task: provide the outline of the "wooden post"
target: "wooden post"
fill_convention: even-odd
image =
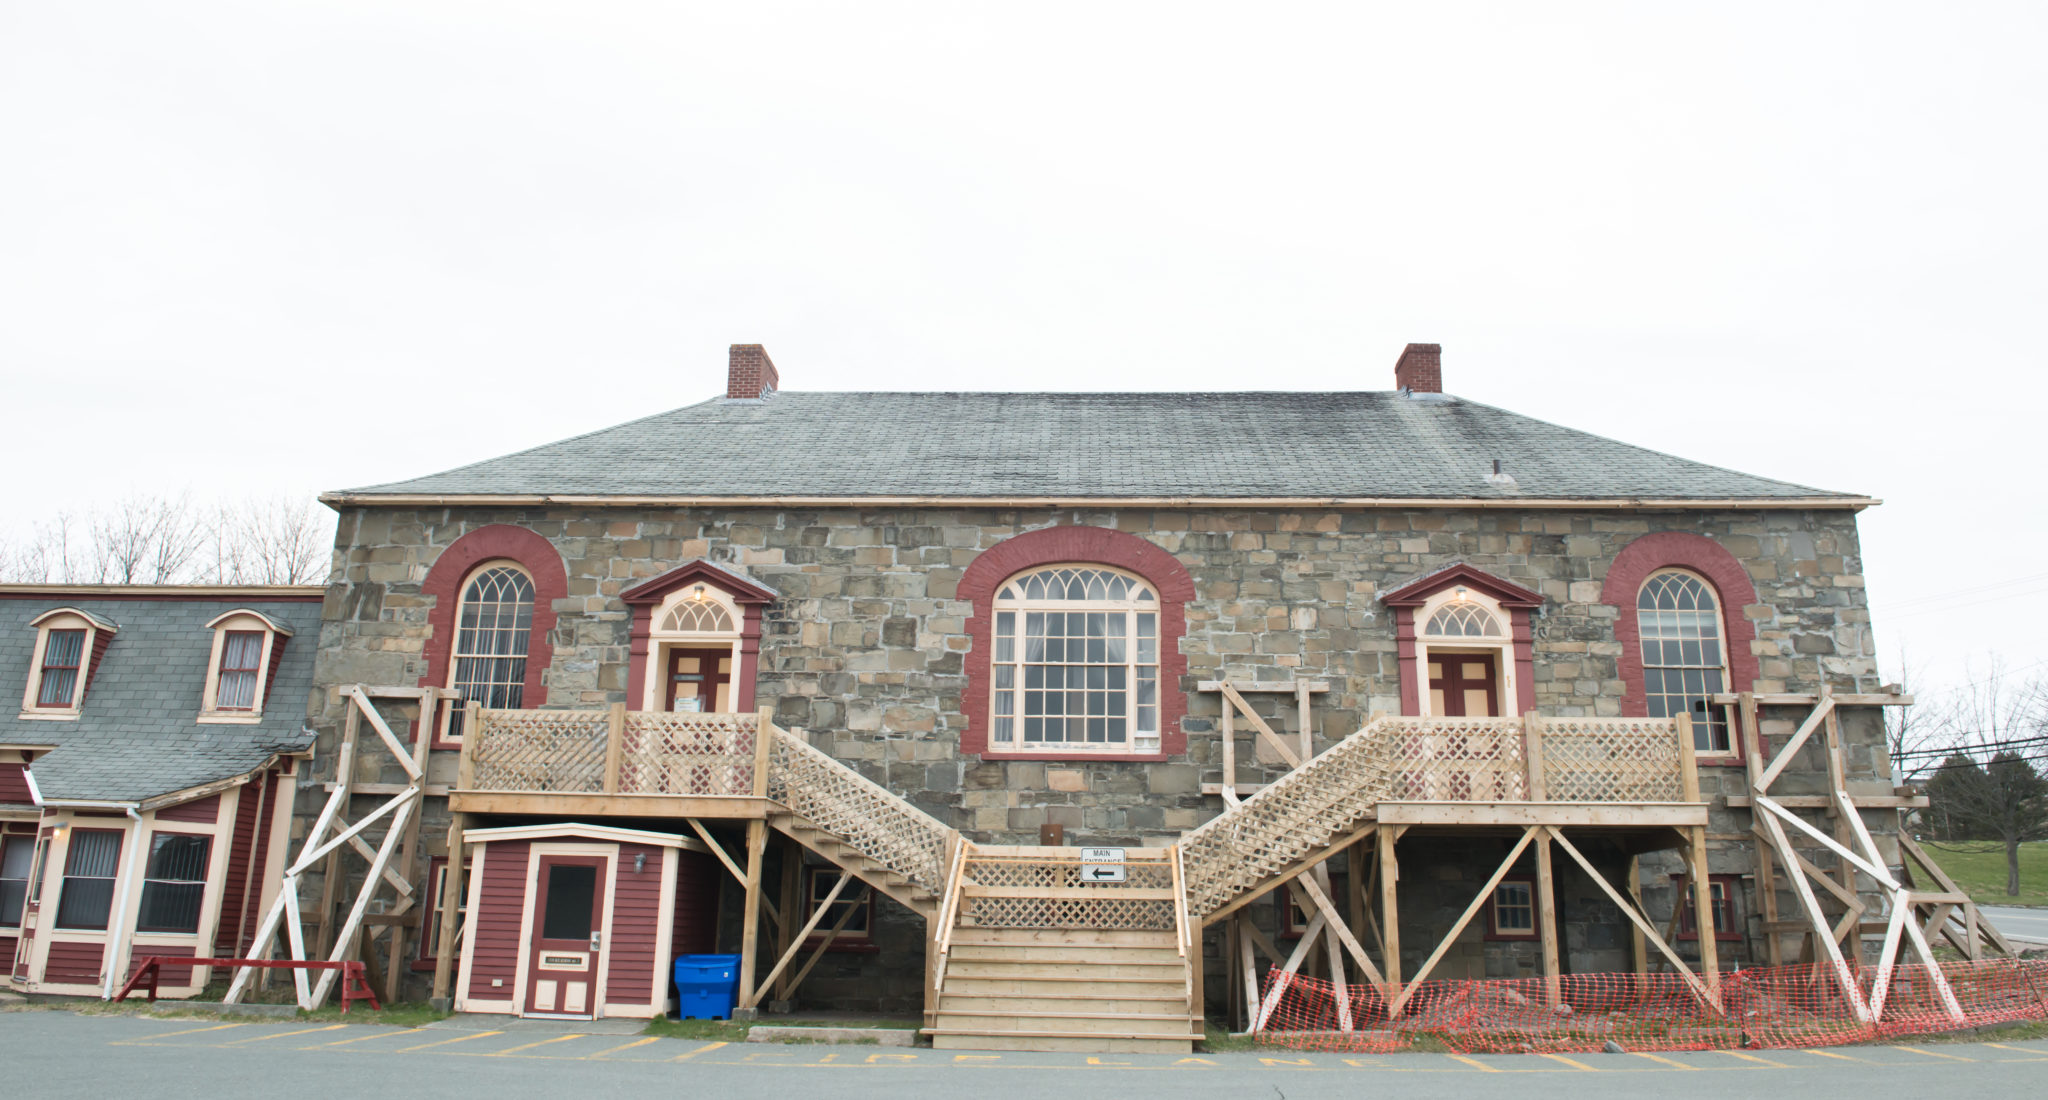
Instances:
[[[399,874],[403,882],[411,884],[411,892],[401,896],[391,914],[400,915],[413,911],[423,896],[423,885],[420,835],[423,826],[425,774],[433,737],[433,723],[438,713],[440,694],[436,688],[423,688],[419,697],[419,721],[411,752],[416,787],[421,791],[415,811],[408,820],[399,859]],[[386,927],[387,947],[385,974],[386,1003],[396,1003],[400,995],[405,966],[404,954],[406,935],[405,926],[394,924]],[[432,914],[417,915],[416,926],[424,943],[426,922]]]
[[[1647,943],[1641,931],[1631,924],[1631,962],[1633,973],[1642,976],[1648,974],[1648,950]],[[1641,885],[1641,857],[1631,855],[1627,870],[1628,880],[1627,893],[1638,911],[1644,910]],[[1640,996],[1647,984],[1639,980],[1637,984],[1637,991]]]
[[[1701,802],[1694,736],[1690,716],[1682,712],[1674,717],[1682,787],[1682,800],[1688,803]]]
[[[1695,921],[1698,938],[1702,975],[1710,998],[1719,1004],[1720,992],[1720,975],[1715,921],[1711,899],[1711,884],[1708,872],[1706,829],[1700,825],[1689,828],[1690,840],[1691,885],[1694,897]]]
[[[457,789],[474,790],[474,753],[476,741],[480,735],[481,701],[471,700],[465,704],[465,715],[463,739],[458,760]]]
[[[338,816],[344,819],[348,815],[353,784],[354,748],[357,742],[361,718],[357,704],[347,695],[343,735],[343,741],[350,751],[338,752],[336,773]],[[326,858],[323,868],[323,878],[313,948],[314,957],[324,957],[328,952],[333,911],[336,895],[336,881],[340,872],[342,852],[338,846]]]
[[[627,711],[625,702],[612,703],[609,710],[606,752],[603,776],[603,791],[607,794],[618,794],[620,789],[620,775],[623,756],[623,746]]]
[[[1236,791],[1237,774],[1235,730],[1234,725],[1235,709],[1228,696],[1218,695],[1221,708],[1222,794],[1226,807],[1240,804]]]
[[[1778,931],[1779,917],[1774,851],[1764,831],[1752,820],[1752,835],[1755,840],[1757,910],[1761,915],[1761,926],[1764,931],[1765,961],[1772,966],[1782,965],[1781,935]],[[1741,742],[1751,799],[1765,792],[1759,786],[1764,763],[1758,720],[1758,706],[1754,692],[1739,693],[1737,710]],[[1752,818],[1757,813],[1752,802]]]
[[[466,887],[463,864],[465,843],[466,815],[457,812],[449,826],[446,877],[437,899],[443,910],[439,917],[439,928],[432,996],[436,1001],[449,999],[454,963],[454,944],[459,926],[459,909]],[[425,914],[430,920],[435,915]]]
[[[1387,983],[1386,1000],[1391,1006],[1401,989],[1403,969],[1400,950],[1399,922],[1396,884],[1399,877],[1399,867],[1396,855],[1396,832],[1382,824],[1376,829],[1378,846],[1378,873],[1380,890],[1383,972]],[[1396,1018],[1399,1011],[1390,1011],[1389,1018]]]
[[[1555,1006],[1561,1001],[1561,990],[1558,924],[1555,903],[1551,845],[1548,832],[1540,832],[1535,844],[1537,879],[1536,888],[1539,910],[1537,918],[1541,940],[1547,1004]]]
[[[752,794],[757,798],[766,798],[769,786],[769,770],[773,738],[777,731],[773,721],[773,708],[763,707],[757,711],[757,723]]]
[[[1310,724],[1310,695],[1307,681],[1298,678],[1295,682],[1295,691],[1299,721],[1299,740],[1301,759],[1304,764],[1314,756],[1313,737]]]
[[[1527,771],[1527,799],[1532,802],[1543,802],[1548,800],[1542,740],[1542,725],[1539,713],[1533,709],[1524,715],[1525,760]],[[1547,842],[1540,851],[1546,854],[1541,857],[1547,860]]]
[[[760,915],[762,866],[767,836],[766,822],[757,819],[748,821],[746,835],[747,873],[743,906],[741,956],[739,980],[739,1008],[754,1010],[758,1000],[755,984],[755,971],[759,947],[758,936]],[[756,787],[762,786],[762,775],[757,775]]]

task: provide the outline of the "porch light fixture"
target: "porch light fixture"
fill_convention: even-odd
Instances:
[[[703,603],[708,597],[708,588],[704,583],[699,582],[692,589],[691,598],[694,602]]]
[[[643,871],[646,863],[646,856],[644,852],[635,853],[634,866],[634,870],[636,874]]]

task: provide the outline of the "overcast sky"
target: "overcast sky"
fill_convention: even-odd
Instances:
[[[65,3],[0,7],[0,369],[5,371],[4,532],[136,491],[222,496],[349,487],[436,471],[720,393],[729,343],[766,343],[788,389],[1385,389],[1404,342],[1442,342],[1446,389],[1472,399],[1764,476],[1884,498],[1861,522],[1879,646],[1950,682],[1994,651],[2021,672],[2048,667],[2043,345],[2048,5],[1979,3],[1138,5],[285,2]]]

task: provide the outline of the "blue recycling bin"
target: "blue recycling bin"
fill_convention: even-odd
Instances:
[[[731,1019],[736,1002],[741,956],[721,954],[679,955],[673,960],[673,981],[677,997],[677,1018]]]

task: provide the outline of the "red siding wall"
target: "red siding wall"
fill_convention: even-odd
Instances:
[[[136,945],[131,948],[129,973],[122,975],[123,980],[131,978],[144,959],[150,956],[190,959],[196,955],[191,946]],[[185,986],[191,984],[194,967],[188,965],[166,963],[159,968],[159,986]]]
[[[0,936],[0,974],[11,974],[15,956],[17,940],[15,936]]]
[[[101,980],[101,969],[105,945],[97,943],[57,941],[50,944],[42,982],[52,984],[97,985]]]
[[[33,799],[24,774],[25,766],[19,763],[0,763],[0,803],[32,805]]]
[[[480,875],[481,890],[476,911],[472,914],[474,943],[468,979],[468,997],[484,999],[512,999],[520,994],[514,987],[520,951],[521,920],[525,897],[530,841],[515,841],[484,844],[475,859],[476,874]],[[492,979],[501,979],[505,984],[497,989],[491,986]]]
[[[653,980],[659,921],[662,848],[644,845],[622,844],[614,868],[615,880],[613,909],[608,921],[607,1002],[621,1004],[648,1004],[654,999]],[[633,869],[636,855],[646,856],[645,868],[637,872]]]
[[[248,873],[255,841],[259,804],[270,775],[266,774],[241,787],[236,795],[234,824],[230,836],[229,855],[214,948],[216,957],[235,957],[245,895],[249,888],[260,889],[260,883],[251,882]]]
[[[155,815],[159,821],[175,821],[197,823],[213,823],[217,820],[222,796],[217,794],[199,800],[158,810]]]
[[[712,953],[715,949],[717,905],[719,884],[718,875],[724,873],[711,855],[686,850],[678,853],[680,858],[672,931],[672,952],[676,955]]]

